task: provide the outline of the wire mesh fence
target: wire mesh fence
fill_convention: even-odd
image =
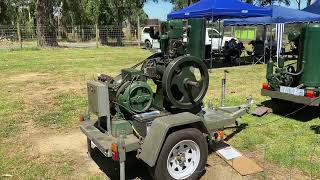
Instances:
[[[57,44],[61,47],[77,48],[78,47],[94,47],[107,45],[108,46],[133,46],[140,45],[139,36],[137,30],[128,28],[129,27],[124,28],[115,26],[98,26],[94,25],[78,26],[71,26],[55,28],[49,27],[41,27],[42,31],[44,29],[46,30],[38,34],[37,27],[31,26],[22,26],[17,25],[13,26],[0,26],[0,50],[7,50],[29,48],[35,48],[39,47],[39,39],[42,38],[46,41],[47,44]]]

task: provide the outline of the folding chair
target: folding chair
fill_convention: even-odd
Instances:
[[[252,64],[265,63],[265,57],[264,59],[265,54],[264,49],[264,44],[262,43],[255,43],[253,48],[253,52],[251,56],[252,56]]]

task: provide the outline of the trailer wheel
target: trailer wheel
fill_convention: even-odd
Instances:
[[[146,40],[145,43],[145,47],[148,51],[149,50],[152,48],[152,44],[151,43],[149,40]]]
[[[168,179],[199,179],[203,174],[207,160],[208,152],[208,146],[204,136],[198,129],[193,128],[189,128],[174,132],[168,136],[163,146],[153,173],[155,179],[159,180]]]

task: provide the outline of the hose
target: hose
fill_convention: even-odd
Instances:
[[[301,70],[297,73],[286,72],[286,74],[294,76],[297,76],[303,73],[305,65],[304,67],[304,65],[305,61],[302,61],[302,66]]]

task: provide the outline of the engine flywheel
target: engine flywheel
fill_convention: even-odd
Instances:
[[[206,66],[199,58],[191,56],[182,56],[172,60],[166,68],[162,80],[162,85],[165,94],[174,107],[182,109],[189,109],[201,104],[203,99],[206,94],[208,88],[209,82],[209,77],[208,70]]]

